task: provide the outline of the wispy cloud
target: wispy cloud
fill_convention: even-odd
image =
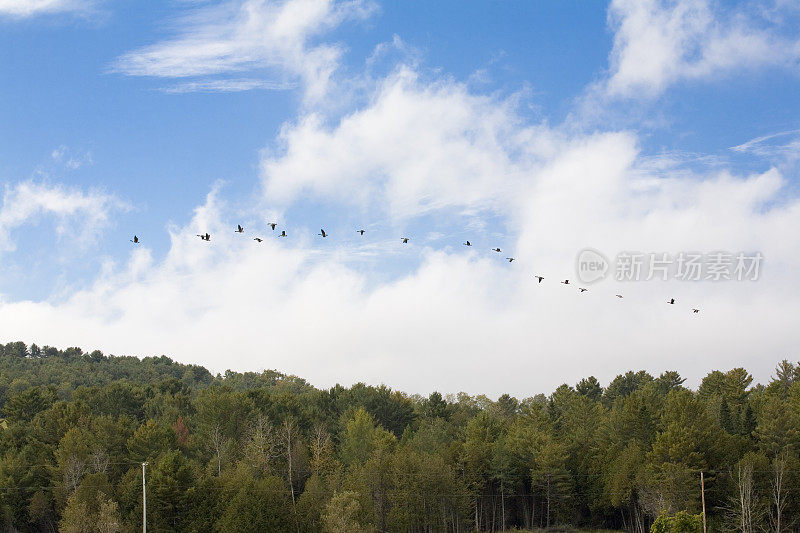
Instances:
[[[661,0],[613,0],[609,8],[608,20],[614,34],[614,42],[610,57],[609,75],[595,89],[609,97],[657,97],[671,85],[683,80],[706,80],[738,70],[777,65],[797,72],[800,55],[800,40],[783,17],[766,17],[766,9],[726,10],[724,3],[717,3],[706,0],[680,0],[669,2]]]
[[[749,153],[769,159],[781,158],[790,161],[796,161],[800,156],[800,129],[796,129],[772,134],[755,138],[744,143],[730,148],[731,150],[741,153]]]
[[[369,0],[233,0],[218,5],[196,8],[176,23],[175,37],[125,54],[114,62],[112,69],[126,75],[175,78],[226,74],[256,71],[273,71],[285,77],[303,80],[307,99],[314,100],[325,94],[329,80],[338,66],[343,51],[340,45],[328,43],[314,43],[313,40],[347,20],[365,19],[374,11],[375,5]],[[198,82],[198,90],[208,90],[208,82]],[[186,84],[182,89],[187,90],[193,86]],[[240,83],[237,90],[243,90],[244,85]]]
[[[69,13],[78,13],[83,14],[91,12],[100,2],[96,0],[0,0],[0,16],[6,16],[16,18],[27,18],[46,14]]]
[[[61,145],[51,152],[51,157],[54,162],[62,164],[71,170],[75,170],[94,163],[91,151],[76,154],[65,145]]]
[[[95,236],[108,224],[112,211],[127,209],[126,205],[113,196],[97,191],[86,192],[61,186],[29,181],[6,187],[0,209],[0,252],[12,251],[17,247],[11,235],[15,229],[27,224],[44,220],[54,220],[54,232],[60,237],[70,232],[75,237],[73,241],[80,246],[94,242]]]
[[[229,79],[225,80],[207,80],[182,83],[163,88],[161,91],[172,94],[180,94],[198,92],[218,93],[223,92],[240,92],[254,90],[288,90],[297,87],[297,83],[283,82],[278,82],[255,79]]]

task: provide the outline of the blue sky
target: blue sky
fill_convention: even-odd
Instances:
[[[261,0],[132,2],[60,0],[2,0],[0,6],[0,179],[5,189],[0,220],[0,315],[16,318],[0,331],[0,339],[79,346],[140,355],[162,352],[218,370],[272,368],[302,374],[318,384],[364,380],[426,390],[468,388],[525,395],[528,381],[481,381],[483,354],[493,346],[491,334],[469,344],[476,365],[455,376],[434,370],[421,383],[403,368],[407,351],[463,352],[465,346],[447,344],[459,330],[447,311],[466,304],[458,294],[467,293],[476,324],[493,315],[493,293],[512,300],[501,314],[509,335],[501,345],[514,362],[527,357],[535,335],[525,323],[554,306],[520,296],[520,277],[545,268],[554,278],[571,276],[576,251],[588,245],[612,255],[621,250],[773,250],[774,274],[755,289],[734,285],[679,288],[720,310],[717,324],[643,362],[610,347],[628,346],[640,352],[682,323],[640,323],[637,314],[620,316],[609,334],[587,335],[577,345],[562,347],[557,336],[537,347],[542,357],[569,348],[573,364],[537,376],[538,388],[642,365],[657,371],[674,367],[694,380],[715,365],[748,365],[762,380],[798,340],[779,319],[747,339],[714,344],[730,324],[749,320],[732,302],[758,301],[752,312],[794,309],[782,289],[800,259],[796,244],[777,243],[766,233],[786,234],[797,219],[800,122],[800,10],[790,2],[528,2]],[[285,327],[269,329],[272,341],[247,340],[247,353],[280,355],[222,359],[210,342],[187,343],[190,329],[163,331],[153,315],[152,284],[176,290],[173,305],[186,323],[208,320],[238,339],[249,334],[222,319],[236,309],[258,316],[286,315]],[[439,314],[425,322],[431,343],[406,345],[386,334],[358,342],[320,343],[294,348],[305,334],[302,309],[344,309],[339,320],[364,320],[366,307],[376,331],[419,318],[419,298],[435,300]],[[191,295],[208,272],[230,273],[251,260],[259,289],[221,286],[201,304]],[[231,230],[242,222],[249,246],[254,235],[272,237],[266,219],[276,219],[292,239],[268,242],[267,252],[244,249]],[[597,344],[609,346],[602,365],[592,364],[578,354]],[[213,227],[215,251],[201,250],[193,234]],[[519,259],[517,271],[487,251],[496,245]],[[676,290],[642,283],[642,302]],[[336,291],[314,295],[318,276],[330,276]],[[442,283],[435,272],[449,266],[464,276]],[[286,299],[281,304],[248,301],[260,292]],[[548,317],[551,330],[567,334],[574,326]],[[322,369],[313,355],[327,349],[331,363]],[[123,333],[135,327],[150,332],[147,341]],[[320,225],[332,232],[331,240],[314,240]],[[472,286],[480,274],[492,281],[479,290]],[[144,242],[137,249],[128,241],[135,232]],[[751,355],[755,346],[767,351],[760,360]],[[259,271],[258,261],[281,266]],[[353,230],[367,226],[367,242]],[[410,246],[399,245],[400,236],[411,236]],[[120,310],[101,308],[118,299]],[[468,238],[479,252],[460,246]],[[701,351],[709,364],[695,362]]]

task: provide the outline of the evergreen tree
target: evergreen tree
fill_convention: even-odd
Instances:
[[[599,400],[602,396],[603,390],[598,381],[593,375],[588,378],[584,378],[575,386],[578,393],[593,400]]]
[[[154,531],[464,531],[546,527],[619,529],[643,533],[653,527],[696,527],[699,472],[704,472],[709,532],[733,526],[742,531],[793,531],[800,517],[800,385],[797,365],[783,361],[769,386],[753,385],[752,376],[743,368],[708,373],[696,393],[686,388],[677,372],[664,372],[655,379],[645,372],[623,372],[604,391],[594,377],[519,401],[508,393],[494,401],[486,396],[410,396],[383,386],[358,385],[317,390],[302,379],[275,371],[212,374],[197,365],[183,365],[165,357],[132,358],[87,351],[11,343],[0,345],[0,405],[6,418],[0,422],[0,526],[3,531],[136,531],[142,526],[142,461],[147,461],[148,526]]]

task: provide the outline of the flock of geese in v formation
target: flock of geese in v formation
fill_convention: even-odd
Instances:
[[[195,235],[205,242],[211,242],[211,235],[208,232]],[[241,234],[245,232],[243,226],[237,223],[237,228],[233,231]],[[136,234],[130,241],[135,244],[140,244],[140,240]],[[401,244],[407,244],[411,238],[405,237],[400,237]],[[318,235],[323,238],[327,238],[328,234],[323,228]],[[268,225],[274,232],[277,227],[277,223],[269,222]],[[545,279],[542,275],[535,275],[534,277],[540,283]],[[673,306],[676,302],[675,298],[671,298],[665,302]],[[701,310],[697,308],[691,308],[692,314],[698,314]],[[566,279],[560,282],[562,285],[570,285],[570,280]],[[589,290],[583,287],[577,287],[581,294]],[[363,236],[366,231],[365,229],[359,229],[355,231]],[[254,241],[262,243],[264,239],[260,237],[254,237]],[[500,253],[503,251],[498,247],[490,249],[494,252]],[[282,230],[278,237],[287,237],[286,231]],[[468,239],[462,245],[470,247],[473,246]],[[510,263],[514,261],[515,257],[506,257],[505,259]],[[617,298],[622,299],[624,295],[616,294]]]

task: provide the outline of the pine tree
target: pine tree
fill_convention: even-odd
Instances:
[[[734,433],[733,422],[730,409],[727,400],[723,397],[720,404],[719,417],[719,422],[721,427],[728,433]]]

